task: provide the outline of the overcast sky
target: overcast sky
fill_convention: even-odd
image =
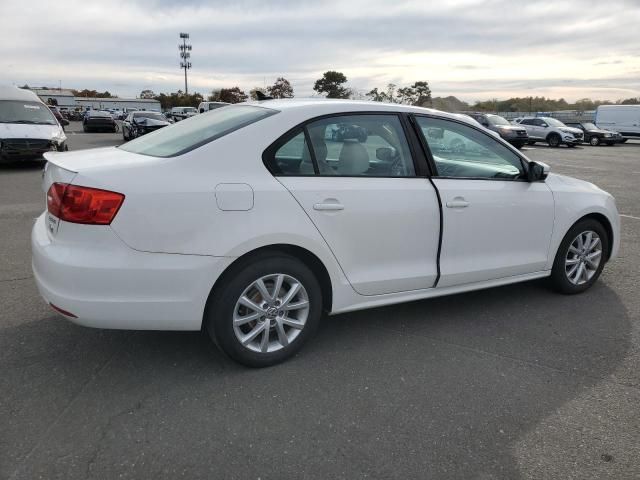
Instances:
[[[183,73],[179,68],[178,33],[184,31],[191,34],[193,68],[189,73],[189,89],[205,93],[212,89],[237,85],[246,90],[270,84],[280,75],[290,79],[297,96],[311,96],[314,80],[329,69],[342,71],[348,78],[350,87],[362,92],[394,82],[400,86],[427,79],[435,96],[454,95],[466,101],[514,96],[544,95],[572,101],[584,97],[612,100],[640,96],[640,0],[521,0],[460,0],[418,1],[344,0],[340,1],[272,0],[125,0],[28,0],[0,0],[0,16],[4,41],[0,45],[0,84],[52,86],[106,90],[121,96],[137,96],[143,88],[165,93],[184,87]]]

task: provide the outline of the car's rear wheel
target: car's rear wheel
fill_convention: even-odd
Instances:
[[[593,219],[585,219],[575,224],[565,236],[557,252],[554,262],[551,278],[553,287],[561,293],[570,294],[580,293],[590,288],[600,275],[605,263],[609,245],[609,240],[606,232],[601,223]]]
[[[271,254],[252,259],[239,265],[230,272],[212,294],[208,304],[205,319],[207,330],[214,341],[225,353],[238,362],[251,367],[263,367],[282,362],[296,353],[317,328],[322,314],[322,295],[319,283],[312,271],[298,259],[284,254]]]
[[[547,138],[547,142],[550,147],[558,147],[561,143],[561,136],[555,133],[551,133]]]
[[[590,145],[593,146],[598,146],[600,143],[600,138],[596,136],[592,136],[589,141]]]

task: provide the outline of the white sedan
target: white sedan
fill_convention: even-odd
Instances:
[[[51,307],[74,322],[91,327],[126,329],[205,330],[228,355],[247,366],[267,366],[281,361],[295,353],[312,334],[324,315],[445,295],[547,277],[560,293],[583,293],[597,280],[606,262],[616,256],[619,246],[619,218],[613,197],[590,183],[549,173],[546,165],[536,162],[477,125],[447,113],[415,107],[366,102],[319,100],[275,100],[221,107],[141,137],[119,147],[63,153],[48,153],[44,181],[48,209],[37,220],[32,232],[33,270],[40,293]],[[460,139],[465,148],[452,148],[451,138]]]

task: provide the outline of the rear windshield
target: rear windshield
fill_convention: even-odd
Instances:
[[[138,138],[119,147],[123,150],[135,153],[159,157],[170,157],[180,155],[201,146],[225,135],[277,113],[277,110],[245,105],[234,105],[216,109],[210,112],[192,117]]]
[[[133,118],[139,119],[146,118],[157,120],[166,121],[165,117],[159,113],[151,112],[138,112],[140,113],[135,113],[133,114]]]
[[[14,123],[27,124],[50,125],[57,125],[55,118],[47,106],[40,102],[34,101],[1,100],[0,103],[0,123]]]

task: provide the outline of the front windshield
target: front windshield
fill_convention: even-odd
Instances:
[[[35,101],[0,100],[0,123],[17,123],[28,124],[51,125],[56,125],[57,121],[48,107],[41,103]]]
[[[545,121],[548,125],[558,127],[565,127],[566,125],[560,121],[556,119],[552,118],[544,118],[543,121]]]
[[[582,125],[585,129],[589,130],[596,129],[598,128],[592,123],[588,122],[586,123],[582,123]]]
[[[487,117],[489,121],[492,125],[510,125],[510,124],[507,120],[502,117],[498,115],[489,114]]]

